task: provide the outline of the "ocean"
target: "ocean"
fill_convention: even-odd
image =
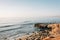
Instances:
[[[40,29],[35,28],[34,25],[36,23],[60,23],[60,18],[58,17],[51,17],[43,18],[37,17],[39,18],[0,18],[0,40],[16,40],[14,39],[23,35],[31,33],[39,30]]]

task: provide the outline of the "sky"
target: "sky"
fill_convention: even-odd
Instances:
[[[0,0],[0,17],[40,17],[53,16],[60,16],[60,0]]]

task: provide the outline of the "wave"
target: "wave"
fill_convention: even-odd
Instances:
[[[22,27],[17,27],[19,28],[15,28],[11,29],[13,28],[9,29],[0,31],[1,32],[9,31],[19,29],[24,28]]]
[[[0,26],[0,28],[12,27],[13,26],[22,25],[20,24],[11,24],[13,25],[8,25]]]

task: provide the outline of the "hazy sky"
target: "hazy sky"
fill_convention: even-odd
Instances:
[[[43,16],[41,17],[46,16],[60,16],[60,0],[0,0],[0,17],[40,17]]]

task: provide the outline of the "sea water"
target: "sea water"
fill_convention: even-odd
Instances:
[[[49,18],[0,18],[0,40],[16,40],[14,39],[23,35],[28,34],[34,32],[39,30],[33,26],[35,25],[33,24],[38,23],[60,23],[60,18],[58,17],[53,17]]]

